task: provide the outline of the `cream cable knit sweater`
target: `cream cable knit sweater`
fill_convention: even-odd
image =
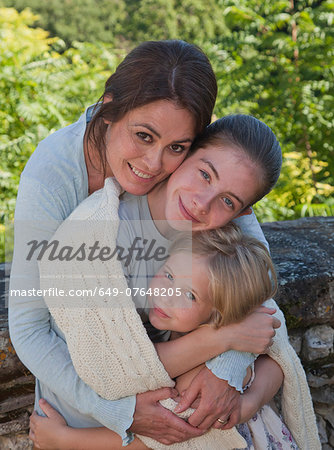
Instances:
[[[67,293],[71,290],[81,291],[75,296],[55,296],[52,290],[45,296],[45,300],[58,326],[64,333],[74,366],[79,376],[101,396],[110,400],[163,387],[175,385],[159,359],[154,347],[147,334],[130,296],[125,295],[127,285],[120,262],[115,257],[105,262],[100,259],[79,261],[75,258],[71,261],[49,260],[45,254],[40,264],[41,289],[61,289]],[[282,368],[284,375],[282,406],[284,420],[301,450],[314,450],[321,449],[310,394],[303,369],[297,356],[289,343],[282,313],[278,310],[277,316],[283,324],[277,332],[269,354]],[[92,195],[80,204],[67,220],[62,223],[53,238],[59,241],[59,247],[68,246],[78,249],[83,242],[88,246],[98,241],[101,247],[115,248],[119,222],[118,211],[120,187],[114,179],[108,178],[102,190]],[[234,427],[227,431],[213,430],[201,437],[179,444],[167,447],[146,437],[140,437],[151,448],[206,450],[244,448],[247,444]],[[173,410],[175,403],[171,400],[167,400],[163,405]],[[118,295],[104,294],[111,288],[118,288]],[[192,413],[188,409],[186,417]],[[272,299],[272,305],[277,306]]]

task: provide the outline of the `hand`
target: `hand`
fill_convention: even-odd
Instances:
[[[199,430],[178,417],[172,412],[162,406],[159,401],[170,397],[175,398],[177,394],[176,390],[169,388],[163,388],[155,391],[151,391],[141,394],[137,394],[136,399],[137,399],[133,422],[129,430],[137,434],[150,437],[166,445],[182,442],[194,437],[202,435],[203,431]]]
[[[46,450],[57,450],[59,447],[59,439],[68,427],[64,418],[52,407],[43,399],[40,399],[39,405],[47,417],[39,416],[35,410],[30,418],[30,425],[29,438],[33,441],[35,448]]]
[[[199,404],[195,412],[189,417],[188,422],[192,425],[202,430],[208,430],[212,425],[214,428],[225,429],[231,428],[239,422],[240,414],[240,393],[228,385],[227,381],[219,379],[205,366],[194,379],[188,388],[182,393],[180,401],[174,412],[182,412],[192,405],[195,399],[200,398]],[[228,421],[223,425],[217,421],[218,418]]]
[[[238,323],[230,325],[224,328],[229,328],[231,343],[231,349],[243,352],[249,352],[257,354],[266,353],[271,345],[272,345],[275,334],[275,329],[281,327],[281,322],[275,317],[273,315],[276,311],[276,309],[262,306],[253,313],[248,316],[242,321]]]

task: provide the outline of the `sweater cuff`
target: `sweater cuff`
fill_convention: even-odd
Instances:
[[[242,393],[243,391],[243,381],[247,373],[247,368],[254,362],[256,358],[255,354],[236,351],[230,350],[206,362],[207,368],[212,371],[213,374],[219,378],[227,381],[230,386],[235,388],[238,391]]]
[[[94,417],[104,426],[110,429],[120,435],[122,439],[122,445],[126,446],[132,442],[135,436],[128,430],[132,423],[136,404],[136,396],[130,396],[114,401],[109,401],[99,397],[95,409]]]

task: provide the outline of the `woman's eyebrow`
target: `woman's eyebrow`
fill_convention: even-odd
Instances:
[[[233,197],[240,203],[242,207],[244,206],[244,202],[235,194],[231,192],[228,191],[225,193]]]
[[[215,175],[218,181],[220,179],[217,171],[211,162],[212,161],[207,160],[203,158],[199,159],[210,167],[212,171]],[[244,206],[244,202],[235,194],[229,191],[225,193],[227,194],[234,197],[242,206]]]
[[[130,126],[141,126],[147,128],[149,130],[159,138],[161,138],[161,136],[154,128],[153,129],[151,125],[144,123],[133,123],[135,124],[130,124]]]
[[[141,126],[146,128],[159,138],[161,138],[161,135],[150,125],[146,123],[137,123],[129,125],[132,126]],[[175,143],[183,143],[187,142],[192,143],[193,141],[193,140],[187,137],[187,138],[177,140]]]
[[[208,165],[209,165],[209,166],[217,179],[218,180],[220,180],[218,173],[211,161],[207,160],[203,158],[200,159],[200,160]]]

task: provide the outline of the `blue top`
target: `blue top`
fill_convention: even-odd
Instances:
[[[127,431],[133,420],[136,398],[133,396],[114,401],[106,400],[100,397],[79,378],[73,366],[64,337],[53,321],[42,297],[31,295],[10,295],[9,312],[9,325],[11,338],[20,359],[36,377],[36,403],[35,408],[40,415],[44,415],[38,405],[38,400],[41,396],[50,402],[62,414],[69,425],[75,427],[91,427],[104,425],[121,436],[125,445],[132,441],[132,434]],[[91,109],[87,109],[77,122],[54,133],[40,143],[29,160],[21,176],[15,214],[15,243],[10,285],[10,289],[39,289],[39,273],[36,259],[27,261],[27,243],[34,239],[41,240],[50,240],[57,228],[88,195],[88,178],[83,149],[83,138]],[[249,364],[255,359],[255,355],[230,351],[208,362],[207,366],[219,377],[228,380],[230,384],[241,391],[244,374]],[[243,230],[266,243],[264,236],[254,214],[236,220]]]

